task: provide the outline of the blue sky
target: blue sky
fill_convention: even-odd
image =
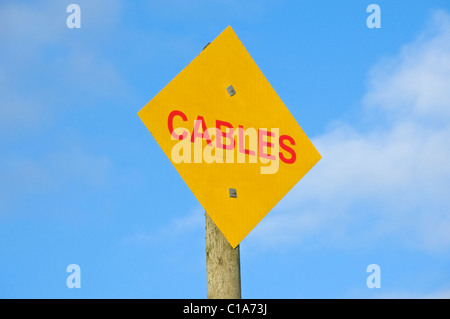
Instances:
[[[276,91],[320,152],[323,158],[241,243],[242,296],[250,298],[450,298],[450,145],[450,4],[446,1],[247,1],[117,1],[4,1],[0,3],[0,298],[206,298],[204,211],[136,114],[212,40],[230,24]],[[73,2],[81,7],[81,29],[68,29],[66,7]],[[366,7],[373,2],[381,7],[381,29],[368,29]],[[68,289],[66,284],[68,264],[78,264],[81,269],[81,288]],[[381,288],[368,289],[366,267],[377,263],[381,269]]]

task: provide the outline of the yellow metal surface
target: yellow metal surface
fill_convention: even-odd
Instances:
[[[236,247],[297,182],[321,159],[320,155],[255,63],[231,27],[227,28],[212,42],[183,70],[143,108],[137,113],[190,189],[232,246]],[[236,197],[230,197],[230,189],[235,189]],[[234,90],[234,95],[227,90],[231,85]],[[220,134],[228,134],[221,138]]]

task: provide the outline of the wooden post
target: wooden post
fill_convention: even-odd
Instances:
[[[234,250],[207,213],[205,212],[206,249],[207,292],[207,299],[241,299],[240,258],[239,244]]]

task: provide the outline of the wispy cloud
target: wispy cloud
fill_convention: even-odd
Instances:
[[[371,107],[383,109],[392,116],[403,117],[419,117],[430,116],[435,120],[441,118],[449,119],[450,112],[450,23],[448,14],[442,11],[437,11],[429,22],[426,30],[421,33],[413,43],[405,45],[397,56],[388,58],[372,69],[370,77],[370,89],[365,98],[365,103]],[[421,118],[417,118],[417,122],[421,122]]]
[[[120,5],[118,1],[87,1],[81,0],[77,3],[82,7],[82,28],[78,30],[69,30],[66,25],[67,12],[66,7],[70,2],[54,2],[38,1],[30,3],[8,1],[0,4],[0,44],[2,48],[0,52],[0,129],[11,135],[15,132],[42,127],[49,123],[63,102],[67,109],[75,96],[82,96],[89,102],[98,97],[123,97],[129,88],[114,65],[99,54],[99,44],[117,25]],[[78,103],[82,107],[86,103]]]
[[[183,215],[172,220],[166,225],[159,228],[153,231],[146,231],[133,234],[123,238],[122,243],[123,245],[150,244],[155,244],[174,239],[180,240],[180,237],[193,232],[198,232],[203,227],[204,229],[204,210],[200,207],[194,207],[188,215]]]
[[[0,191],[3,204],[1,208],[0,218],[7,210],[4,208],[9,207],[9,213],[17,213],[17,207],[20,207],[28,201],[24,200],[33,196],[38,197],[44,194],[53,194],[54,200],[65,192],[69,192],[76,187],[93,190],[105,187],[112,177],[113,165],[112,161],[106,156],[91,154],[80,147],[69,147],[59,150],[53,151],[41,156],[35,156],[31,157],[16,155],[12,155],[4,156],[0,161],[1,166],[0,173]]]
[[[203,0],[158,0],[156,1],[152,1],[149,5],[153,11],[158,13],[157,17],[171,18],[175,18],[179,21],[193,18],[203,21],[210,21],[217,18],[219,16],[223,16],[225,20],[230,18],[236,20],[251,21],[260,20],[268,12],[267,5],[276,5],[278,4],[271,1],[263,0],[240,1],[236,0],[221,0],[212,2]]]
[[[438,290],[433,292],[425,293],[415,293],[403,291],[391,292],[381,293],[376,297],[379,299],[450,299],[450,290]]]
[[[362,99],[361,107],[367,111],[359,123],[335,123],[330,131],[313,139],[324,159],[297,185],[278,208],[277,214],[273,214],[254,231],[253,238],[268,245],[279,242],[295,244],[309,243],[344,246],[349,243],[370,244],[374,239],[395,238],[397,242],[432,251],[447,251],[450,247],[450,160],[450,150],[448,142],[450,138],[450,125],[448,121],[450,114],[450,16],[443,12],[436,12],[432,18],[427,29],[412,43],[404,46],[397,56],[383,60],[373,68],[370,74],[368,91]],[[370,123],[369,128],[361,129],[360,123]],[[375,123],[371,116],[379,122]]]

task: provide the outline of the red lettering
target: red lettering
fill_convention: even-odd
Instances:
[[[244,148],[245,144],[244,134],[244,130],[242,125],[239,125],[238,131],[239,139],[239,151],[240,153],[244,153],[248,155],[254,156],[255,155],[255,151],[247,149]]]
[[[284,143],[285,139],[289,141],[291,145],[295,145],[295,141],[294,140],[291,136],[287,135],[283,135],[279,137],[280,148],[281,148],[291,154],[291,156],[288,160],[282,153],[283,152],[279,152],[280,159],[284,162],[288,164],[292,164],[295,163],[296,159],[296,154],[294,150],[290,147],[285,144]]]
[[[219,148],[225,149],[228,150],[233,150],[235,146],[235,142],[233,136],[232,137],[234,130],[233,125],[229,123],[224,121],[216,120],[217,135],[219,135],[220,132],[222,137],[216,136],[217,146]],[[229,140],[231,142],[228,144],[224,145],[221,137],[225,138]],[[227,127],[229,130],[227,132],[223,132],[220,127]]]
[[[194,128],[191,137],[191,142],[194,143],[197,136],[198,137],[205,138],[207,142],[210,146],[211,142],[211,140],[209,135],[207,131],[207,127],[203,117],[202,116],[198,116],[194,123]],[[202,129],[202,133],[199,132],[199,127],[201,123]]]
[[[277,158],[273,155],[270,155],[264,152],[264,146],[268,147],[269,148],[273,148],[274,144],[270,142],[267,142],[267,140],[264,140],[264,136],[266,136],[275,137],[275,133],[266,131],[266,130],[259,129],[258,131],[259,143],[259,157],[265,158],[267,159],[274,160]]]
[[[188,133],[187,131],[184,131],[182,135],[179,135],[174,132],[173,127],[173,118],[176,116],[182,117],[183,121],[187,121],[187,117],[186,116],[183,112],[176,110],[175,110],[171,112],[168,117],[168,129],[170,133],[173,138],[178,140],[182,140],[186,138]]]

